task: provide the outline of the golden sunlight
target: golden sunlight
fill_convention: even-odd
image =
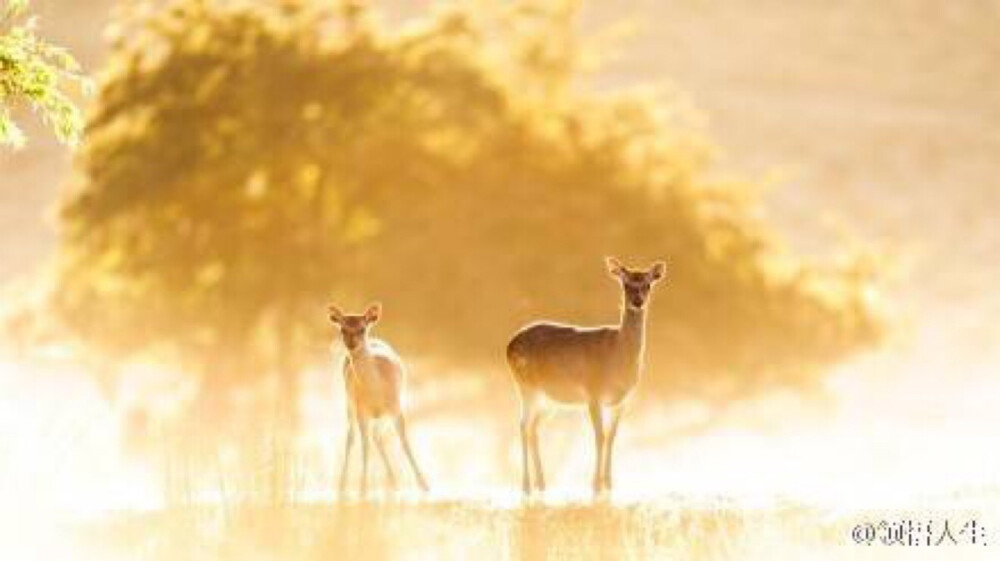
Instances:
[[[110,560],[465,559],[689,559],[694,560],[993,559],[1000,544],[1000,329],[996,327],[1000,131],[999,11],[986,1],[772,2],[400,1],[0,0],[0,495],[0,559]]]

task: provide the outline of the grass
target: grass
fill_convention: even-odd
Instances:
[[[733,439],[706,443],[725,454],[707,454],[695,447],[679,448],[663,436],[671,425],[650,412],[636,409],[623,435],[616,494],[613,501],[593,502],[586,497],[591,443],[583,419],[565,416],[552,419],[545,432],[552,490],[544,500],[523,501],[517,491],[519,449],[508,407],[471,392],[453,400],[481,410],[474,416],[454,406],[429,408],[414,417],[414,437],[434,490],[429,496],[376,494],[373,501],[331,501],[340,466],[342,415],[331,397],[314,405],[324,415],[309,422],[314,429],[292,445],[264,418],[237,452],[213,444],[198,432],[155,441],[146,477],[133,482],[116,452],[115,431],[101,430],[98,402],[83,407],[82,390],[59,378],[59,392],[44,392],[41,375],[28,377],[32,386],[8,385],[5,404],[17,428],[0,439],[0,560],[77,559],[84,561],[390,559],[570,559],[797,560],[992,559],[1000,545],[1000,488],[990,482],[977,487],[970,481],[960,493],[936,484],[936,467],[914,462],[910,473],[892,470],[900,464],[884,463],[896,448],[876,448],[878,463],[847,461],[830,469],[781,452],[792,448],[801,456],[822,453],[823,446],[844,449],[836,438],[817,446],[763,449],[739,446]],[[988,546],[946,545],[935,547],[853,543],[850,530],[858,523],[883,520],[977,520],[985,526]],[[795,471],[814,472],[807,482],[833,489],[865,489],[916,473],[925,475],[927,499],[850,501],[836,494],[827,504],[789,492],[800,503],[759,500]],[[713,499],[680,474],[693,470],[712,493],[735,498],[740,487],[760,491],[744,498]],[[19,409],[27,393],[55,396],[51,412],[30,401],[35,417]],[[975,448],[974,455],[948,455],[948,463],[966,463],[975,456],[991,467],[988,449]],[[404,490],[415,487],[396,451],[395,462]],[[115,492],[144,490],[151,500],[132,502]],[[371,470],[373,485],[385,484],[378,460]],[[56,519],[60,507],[87,521]],[[758,454],[773,454],[775,462],[753,463]],[[311,388],[310,395],[334,395],[330,388]],[[744,484],[717,480],[728,473]],[[665,489],[683,490],[684,495],[657,494]],[[107,511],[117,505],[146,510]],[[62,398],[71,387],[75,402]],[[817,504],[842,505],[838,511]],[[861,505],[881,505],[877,512]]]
[[[397,559],[420,558],[459,559],[543,559],[634,559],[667,558],[677,555],[697,559],[720,559],[734,553],[749,541],[756,526],[773,524],[786,513],[775,512],[759,515],[721,509],[700,510],[663,508],[651,505],[614,506],[605,504],[584,504],[505,506],[486,502],[444,501],[434,502],[345,503],[335,506],[301,506],[285,508],[244,508],[231,513],[220,509],[189,509],[143,515],[126,515],[102,524],[91,537],[100,536],[106,552],[130,559],[140,552],[148,559]],[[825,533],[818,527],[814,539]]]
[[[104,559],[191,560],[448,559],[506,560],[511,559],[683,559],[700,561],[730,559],[988,559],[992,548],[962,544],[931,547],[853,543],[850,530],[858,522],[885,518],[902,519],[915,514],[902,512],[838,514],[791,505],[755,509],[737,508],[722,504],[686,505],[680,499],[626,504],[587,501],[559,503],[450,500],[399,500],[277,507],[187,508],[144,514],[122,514],[81,528],[80,537]],[[952,521],[965,520],[978,514],[969,511],[961,515],[951,513]]]

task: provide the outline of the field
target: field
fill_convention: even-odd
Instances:
[[[723,428],[749,422],[739,416],[694,438],[667,421],[657,407],[641,401],[623,425],[616,490],[611,499],[594,501],[586,492],[592,449],[582,418],[566,413],[550,420],[543,434],[552,489],[544,498],[524,501],[517,490],[517,449],[511,399],[484,400],[481,392],[508,397],[505,385],[444,395],[455,406],[427,411],[415,407],[412,426],[416,449],[431,478],[432,493],[417,496],[406,478],[398,497],[385,493],[381,463],[371,468],[376,489],[368,502],[350,493],[341,501],[333,493],[342,445],[341,404],[331,377],[320,371],[310,378],[311,400],[305,404],[313,414],[302,454],[284,463],[268,457],[205,470],[204,495],[192,498],[135,463],[119,449],[115,422],[93,387],[79,378],[41,369],[24,379],[10,363],[0,378],[6,413],[17,417],[19,430],[7,432],[0,473],[8,508],[0,508],[0,546],[6,559],[150,560],[389,559],[688,559],[990,559],[1000,522],[996,492],[976,484],[989,481],[993,456],[975,447],[919,451],[918,440],[880,440],[874,430],[864,442],[861,429],[830,433],[824,420],[795,419],[799,428],[766,426],[757,435]],[[883,544],[893,533],[852,535],[855,525],[880,522],[931,521],[936,542],[947,519],[957,540],[964,525],[974,520],[982,526],[985,546],[946,542],[939,546]],[[285,490],[275,495],[268,486],[279,464],[292,466],[282,474]],[[17,411],[23,395],[52,395]],[[54,386],[75,396],[72,402],[56,397]],[[418,404],[426,399],[421,382],[413,389]],[[761,423],[765,405],[746,414]],[[796,417],[786,412],[776,418],[785,421]]]
[[[847,439],[797,440],[792,429],[768,428],[768,438],[713,429],[696,438],[670,437],[654,407],[641,404],[623,427],[618,488],[610,499],[594,500],[585,492],[591,453],[583,419],[566,414],[551,419],[544,432],[552,490],[543,498],[524,500],[517,490],[517,445],[508,415],[513,406],[502,399],[484,407],[484,399],[457,392],[450,400],[479,410],[473,421],[456,417],[457,406],[439,413],[416,410],[412,425],[418,453],[432,479],[432,493],[421,497],[406,478],[398,496],[385,492],[382,465],[373,465],[374,496],[363,502],[351,491],[341,501],[333,491],[342,446],[339,399],[327,399],[306,403],[318,416],[310,421],[314,438],[303,441],[304,453],[289,460],[258,457],[253,474],[214,466],[205,473],[204,496],[192,497],[175,484],[165,498],[161,479],[136,478],[136,466],[100,434],[113,434],[113,420],[100,415],[101,404],[84,383],[65,380],[53,372],[38,371],[29,386],[4,385],[8,411],[15,410],[17,395],[60,384],[77,398],[36,404],[35,413],[48,421],[28,418],[20,437],[11,433],[1,479],[10,504],[25,505],[2,519],[0,539],[6,559],[157,560],[400,559],[801,559],[991,559],[1000,521],[996,491],[968,486],[976,481],[965,468],[965,492],[938,491],[934,484],[953,485],[947,478],[954,463],[925,464],[910,440],[890,450],[876,439],[860,454],[845,452]],[[331,395],[331,377],[315,373],[311,394]],[[270,486],[277,465],[285,464],[282,492],[275,494]],[[975,546],[965,526],[974,520],[983,530]],[[957,542],[936,545],[947,522]],[[902,533],[905,522],[934,525],[928,535],[925,525]],[[816,427],[799,418],[805,435],[815,434]],[[32,449],[46,454],[36,459],[22,457]],[[910,450],[897,465],[886,460]],[[856,525],[869,523],[867,533],[857,534]],[[45,425],[45,432],[31,433],[31,427]],[[499,385],[485,391],[506,394]],[[18,442],[41,439],[43,446]],[[877,528],[884,519],[894,530]]]
[[[850,530],[863,521],[925,519],[927,512],[859,512],[847,514],[787,505],[740,509],[722,500],[697,504],[679,498],[629,503],[594,503],[587,501],[523,504],[513,497],[502,500],[396,500],[272,508],[209,508],[122,515],[75,529],[79,547],[100,559],[218,559],[222,560],[319,559],[686,559],[695,560],[754,559],[988,559],[994,551],[988,546],[968,544],[969,535],[959,535],[959,526],[975,519],[982,520],[982,512],[950,509],[947,514],[959,544],[926,545],[926,535],[914,535],[914,545],[881,543],[882,534],[871,543],[855,543]],[[943,513],[935,516],[939,523],[946,517]]]
[[[320,370],[308,377],[307,428],[299,453],[282,461],[264,446],[253,461],[214,462],[199,471],[201,494],[164,480],[163,474],[122,451],[118,422],[92,383],[56,367],[26,372],[10,362],[0,372],[5,417],[10,416],[0,468],[0,488],[12,509],[0,507],[0,546],[7,559],[153,560],[378,559],[649,559],[990,559],[1000,522],[997,493],[991,485],[997,453],[981,448],[986,436],[962,438],[958,431],[908,433],[908,416],[873,409],[862,395],[844,399],[852,415],[836,417],[784,407],[769,419],[767,411],[781,401],[761,400],[694,432],[690,405],[663,409],[651,400],[640,400],[622,424],[615,492],[610,500],[593,501],[586,492],[593,450],[582,416],[564,413],[549,420],[543,432],[546,464],[552,488],[544,498],[524,501],[518,491],[518,453],[512,392],[503,379],[488,387],[451,387],[447,393],[435,391],[429,375],[414,376],[412,430],[416,451],[431,479],[432,491],[427,497],[414,494],[411,481],[404,479],[400,496],[386,495],[380,462],[370,468],[376,488],[370,501],[360,501],[352,492],[342,501],[333,493],[343,445],[342,402],[333,377]],[[935,542],[947,520],[956,536],[972,520],[981,525],[986,546],[944,543],[940,546],[884,544],[888,529],[855,543],[854,526],[882,522],[932,522]],[[955,422],[974,424],[989,413],[965,395],[967,423],[954,411]],[[270,487],[276,474],[283,481],[281,493]],[[39,396],[27,408],[23,395]],[[66,401],[54,387],[75,397]]]

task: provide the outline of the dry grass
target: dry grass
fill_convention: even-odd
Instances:
[[[346,502],[335,505],[304,505],[282,508],[192,508],[145,514],[124,514],[84,528],[80,535],[106,559],[178,560],[183,559],[238,560],[301,559],[680,559],[703,560],[732,559],[987,559],[991,548],[968,545],[917,546],[855,545],[851,539],[850,528],[861,520],[927,518],[928,513],[893,512],[841,514],[789,505],[756,510],[718,505],[693,505],[674,500],[628,504],[577,502],[553,504],[510,502],[433,500],[425,501]],[[982,512],[951,512],[946,516],[954,522],[982,516]]]
[[[183,510],[136,516],[122,516],[98,530],[107,551],[125,558],[162,559],[399,559],[414,558],[467,559],[471,555],[483,559],[634,559],[667,558],[677,555],[697,559],[729,559],[754,541],[753,533],[769,526],[772,534],[784,518],[810,519],[806,514],[778,511],[759,514],[723,509],[680,509],[649,505],[618,506],[595,504],[504,506],[484,502],[446,501],[409,503],[347,503],[336,506],[304,506],[283,509],[249,508],[227,513],[221,510]],[[835,539],[835,531],[818,526],[804,539],[815,547]]]

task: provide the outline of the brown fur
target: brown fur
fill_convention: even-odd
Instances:
[[[544,491],[544,479],[538,448],[537,428],[540,419],[550,403],[587,406],[594,427],[597,458],[594,481],[595,493],[611,489],[611,451],[623,404],[635,389],[643,369],[646,311],[651,287],[665,275],[665,266],[659,262],[647,271],[630,271],[614,259],[608,258],[609,273],[620,281],[622,288],[622,310],[619,324],[588,328],[549,322],[536,322],[525,327],[515,334],[506,348],[507,360],[521,400],[521,425],[523,460],[523,488],[527,494],[533,487]],[[529,461],[534,464],[534,477],[530,474]]]
[[[364,314],[356,315],[343,314],[336,306],[329,306],[330,320],[340,328],[342,340],[349,354],[343,366],[343,373],[347,403],[347,430],[344,459],[340,481],[341,495],[346,489],[350,455],[354,439],[355,425],[360,433],[362,448],[362,466],[361,495],[367,495],[368,456],[369,440],[373,436],[386,469],[391,485],[395,488],[395,476],[379,433],[372,431],[372,423],[384,419],[392,421],[417,482],[424,491],[429,488],[417,464],[408,440],[404,415],[402,409],[402,395],[405,388],[406,369],[401,359],[387,342],[369,336],[369,330],[381,318],[381,304],[372,304]]]

